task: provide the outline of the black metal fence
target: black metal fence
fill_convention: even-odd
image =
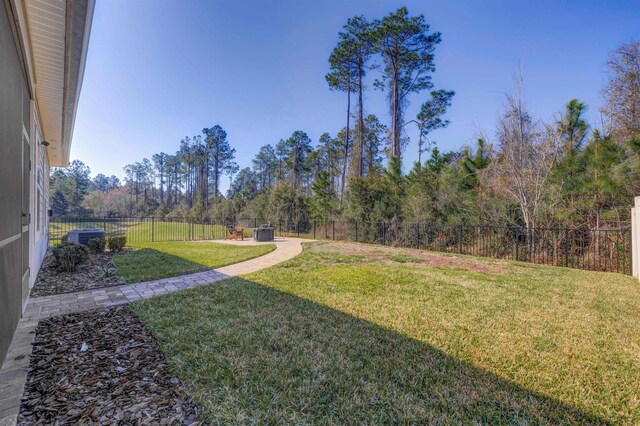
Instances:
[[[182,218],[139,217],[135,218],[101,218],[53,217],[50,222],[50,245],[58,244],[62,236],[72,229],[91,227],[104,229],[107,236],[126,235],[130,242],[151,242],[214,239],[225,238],[227,225],[232,224],[245,229],[245,235],[250,236],[253,228],[268,222],[274,226],[276,236],[293,236],[305,238],[337,240],[411,248],[442,252],[504,259],[589,270],[631,274],[631,229],[526,228],[495,226],[435,225],[423,223],[401,223],[329,221],[300,221],[270,220],[254,218],[240,218],[233,220],[212,220],[198,221]]]
[[[372,244],[387,245],[466,255],[479,256],[598,271],[604,271],[631,274],[631,229],[528,228],[497,226],[435,225],[421,223],[389,223],[337,222],[326,223],[314,222],[297,225],[298,235],[318,239],[345,240]]]
[[[226,226],[232,223],[246,229],[245,236],[250,236],[252,228],[257,226],[257,219],[246,219],[235,221],[221,220],[217,221],[208,220],[200,221],[179,217],[105,217],[101,218],[93,217],[51,217],[49,223],[49,245],[58,245],[63,237],[71,230],[83,228],[97,228],[105,230],[105,236],[126,235],[129,242],[152,242],[185,241],[215,239],[223,239],[227,233]]]

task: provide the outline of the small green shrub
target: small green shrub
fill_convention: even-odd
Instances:
[[[116,269],[111,267],[103,266],[102,269],[104,276],[105,277],[111,277],[115,275],[116,273]]]
[[[121,252],[126,244],[126,236],[115,236],[109,238],[107,244],[110,251],[115,252]]]
[[[94,239],[89,240],[88,244],[87,244],[90,251],[97,254],[102,253],[105,251],[106,244],[106,240],[103,238],[92,238]]]
[[[77,266],[86,260],[89,254],[89,249],[85,246],[71,242],[65,242],[56,247],[53,248],[53,254],[58,270],[64,272],[72,272],[77,270]]]

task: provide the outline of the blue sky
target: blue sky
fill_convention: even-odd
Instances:
[[[323,131],[335,135],[345,122],[345,94],[328,90],[324,77],[328,70],[327,59],[347,18],[360,14],[377,19],[405,4],[411,14],[424,14],[433,31],[441,31],[443,40],[436,52],[435,87],[457,91],[448,115],[451,125],[431,135],[441,150],[457,149],[472,143],[479,129],[492,138],[503,94],[513,88],[513,74],[522,64],[528,105],[535,118],[550,119],[574,96],[589,104],[589,119],[599,123],[600,92],[606,77],[605,61],[611,49],[640,36],[640,1],[373,1],[328,1],[272,0],[240,1],[97,0],[84,80],[70,157],[84,161],[95,173],[123,175],[122,166],[161,151],[175,153],[183,136],[199,134],[202,128],[220,124],[227,132],[241,167],[249,166],[259,146],[285,138],[298,129],[306,131],[315,143]],[[373,90],[372,83],[365,96],[365,109],[387,124],[389,120],[384,93]],[[411,142],[405,153],[405,169],[417,158],[415,130],[410,128]],[[426,93],[412,96],[405,119],[410,120],[427,97]]]

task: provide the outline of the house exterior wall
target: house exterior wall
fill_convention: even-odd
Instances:
[[[48,246],[48,233],[49,219],[48,215],[49,203],[49,177],[50,167],[46,148],[42,143],[43,139],[35,102],[32,102],[32,116],[31,139],[33,143],[32,155],[30,204],[31,208],[30,237],[31,236],[29,257],[30,261],[30,277],[29,288],[33,287],[39,270],[47,250]]]
[[[0,4],[0,365],[4,362],[8,348],[47,250],[48,242],[49,176],[50,165],[65,167],[68,163],[75,115],[81,88],[95,1],[50,0],[45,2],[22,0],[2,0]]]
[[[29,185],[24,185],[29,179],[29,171],[24,172],[25,164],[28,169],[31,152],[30,136],[32,104],[14,38],[8,12],[3,4],[0,8],[0,83],[0,362],[3,362],[15,328],[20,318],[26,297],[23,297],[25,284],[27,289],[31,280],[29,264],[29,231],[28,216],[30,196]]]

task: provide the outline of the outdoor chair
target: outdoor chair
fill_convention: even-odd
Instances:
[[[239,239],[243,240],[244,238],[244,232],[243,228],[237,228],[233,225],[229,225],[228,227],[227,225],[227,234],[225,238],[225,240],[230,240],[235,239],[236,241]]]

